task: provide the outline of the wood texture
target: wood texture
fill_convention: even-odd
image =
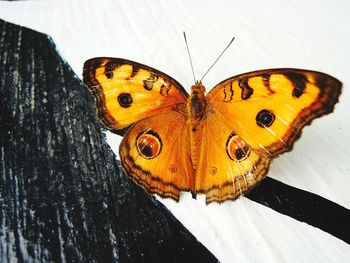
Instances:
[[[170,213],[167,209],[135,185],[121,172],[118,162],[104,140],[101,126],[96,118],[92,96],[73,73],[69,66],[60,58],[51,39],[45,35],[0,20],[0,195],[0,261],[73,262],[213,262],[217,261]]]

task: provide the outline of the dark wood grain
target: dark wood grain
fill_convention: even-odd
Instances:
[[[261,182],[259,186],[253,189],[245,195],[249,199],[271,208],[280,213],[318,228],[350,244],[350,230],[349,226],[350,218],[350,210],[321,196],[287,185],[272,178],[268,177]]]
[[[196,240],[171,214],[168,210],[129,180],[119,167],[119,163],[105,142],[101,126],[97,119],[92,96],[66,63],[60,58],[51,39],[45,35],[0,20],[0,200],[0,261],[73,262],[216,262],[215,257]]]

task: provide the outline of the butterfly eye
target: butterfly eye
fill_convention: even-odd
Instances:
[[[267,110],[262,110],[257,114],[256,118],[256,122],[259,127],[270,127],[274,121],[275,119],[275,115],[271,112]]]
[[[136,146],[138,151],[141,156],[147,159],[152,159],[156,157],[160,154],[162,146],[162,143],[160,138],[158,134],[152,131],[147,131],[149,132],[141,132],[138,136],[136,140]]]
[[[250,153],[250,149],[248,145],[234,133],[232,133],[229,137],[226,144],[226,150],[229,156],[233,161],[240,162],[244,160],[248,157]]]
[[[132,105],[133,101],[131,95],[128,93],[121,93],[118,97],[118,102],[121,107],[126,108],[130,107]]]

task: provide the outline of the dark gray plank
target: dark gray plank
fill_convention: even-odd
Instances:
[[[131,182],[121,171],[118,163],[104,140],[100,123],[96,118],[92,97],[66,63],[60,58],[51,39],[45,35],[0,20],[0,200],[0,262],[15,260],[21,262],[31,260],[35,261],[116,262],[216,262],[216,258],[198,242],[170,213],[167,209]]]
[[[350,220],[350,210],[340,205],[313,193],[290,186],[269,177],[267,177],[261,182],[259,186],[255,188],[245,195],[246,197],[254,201],[271,208],[278,212],[289,216],[295,219],[318,228],[350,244],[350,228],[348,227]]]

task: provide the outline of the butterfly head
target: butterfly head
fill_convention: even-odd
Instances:
[[[205,89],[204,85],[200,82],[198,82],[192,86],[191,89],[191,94],[194,95],[204,95],[205,93]]]

